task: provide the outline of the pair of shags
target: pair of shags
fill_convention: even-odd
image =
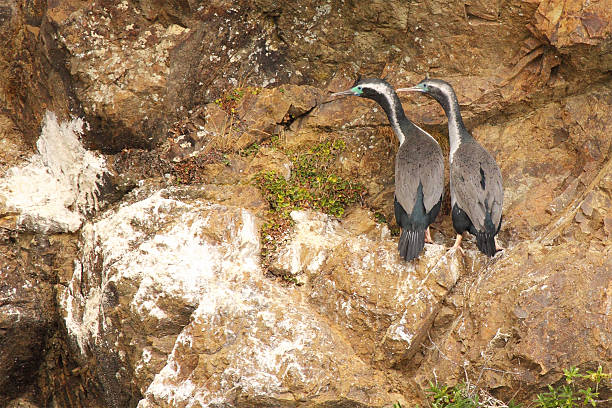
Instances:
[[[457,98],[452,86],[444,81],[436,79],[426,79],[413,87],[396,90],[383,79],[368,79],[359,79],[349,90],[333,93],[331,97],[351,95],[375,100],[383,109],[400,144],[395,161],[395,186],[394,209],[396,220],[401,229],[398,248],[401,257],[408,261],[416,258],[424,248],[425,242],[432,242],[429,226],[434,222],[439,212],[444,188],[444,158],[440,146],[432,136],[409,120],[405,114],[396,92],[420,92],[436,100],[445,111],[448,121],[451,209],[453,226],[457,234],[453,248],[460,248],[463,233],[467,231],[475,236],[478,249],[488,256],[493,256],[498,250],[495,239],[501,225],[503,197],[502,176],[496,161],[473,137],[463,123]]]

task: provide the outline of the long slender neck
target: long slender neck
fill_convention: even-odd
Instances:
[[[388,90],[387,92],[379,93],[374,97],[372,99],[379,103],[379,104],[384,110],[387,115],[390,124],[399,141],[400,147],[404,142],[406,137],[405,133],[407,129],[415,126],[405,115],[404,111],[398,96],[393,90]]]
[[[471,138],[471,136],[465,127],[462,118],[458,101],[453,91],[436,98],[443,108],[446,114],[448,123],[450,155],[452,160],[454,153],[461,143]]]

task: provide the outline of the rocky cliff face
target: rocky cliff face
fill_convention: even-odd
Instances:
[[[41,407],[368,406],[423,404],[428,381],[450,384],[466,380],[499,400],[529,401],[539,388],[558,380],[567,366],[612,368],[612,145],[612,12],[607,1],[382,1],[362,2],[180,1],[6,1],[0,4],[0,97],[0,256],[1,285],[0,405]],[[348,87],[357,75],[385,76],[395,86],[411,85],[427,75],[446,79],[454,85],[469,129],[500,163],[505,186],[504,219],[499,239],[506,249],[491,260],[481,256],[468,239],[465,254],[447,252],[453,237],[447,198],[433,230],[434,241],[413,264],[399,260],[392,212],[395,139],[380,108],[363,99],[329,100],[328,93]],[[434,135],[448,151],[445,117],[437,104],[417,95],[403,100],[407,115]]]

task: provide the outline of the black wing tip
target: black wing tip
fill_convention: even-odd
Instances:
[[[401,258],[407,261],[411,261],[419,256],[424,247],[425,241],[425,230],[411,230],[403,229],[398,243],[398,248]]]
[[[476,237],[476,243],[479,250],[487,256],[492,257],[497,253],[497,250],[495,240],[495,235],[485,232],[477,232]]]

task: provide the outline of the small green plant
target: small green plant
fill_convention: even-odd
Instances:
[[[268,263],[269,256],[276,251],[280,242],[282,242],[284,235],[293,225],[293,220],[289,217],[272,211],[271,210],[267,216],[267,220],[261,228],[261,234],[262,248],[261,252],[264,264]]]
[[[303,283],[298,280],[295,276],[287,274],[281,276],[282,280],[288,283],[292,284],[296,286],[302,286]]]
[[[216,104],[228,114],[234,114],[237,107],[247,93],[254,95],[261,93],[261,88],[255,87],[245,87],[239,86],[239,87],[231,89],[215,100],[215,104]]]
[[[463,383],[453,386],[447,386],[430,383],[429,387],[426,391],[431,408],[521,408],[520,404],[511,401],[507,404],[489,394],[486,390],[479,388],[472,384]]]
[[[609,403],[611,400],[598,400],[599,396],[600,384],[605,380],[609,380],[612,376],[610,373],[604,373],[600,365],[596,371],[587,371],[586,374],[581,374],[576,366],[564,370],[565,384],[555,387],[548,385],[548,392],[544,392],[537,395],[535,401],[536,407],[541,408],[571,408],[594,407],[602,406],[601,403]],[[585,384],[579,387],[578,383]]]
[[[382,213],[378,212],[375,212],[374,215],[376,222],[380,224],[387,223],[386,217]]]
[[[270,208],[266,223],[262,229],[262,254],[266,265],[268,256],[274,252],[287,229],[293,225],[289,215],[292,210],[312,208],[337,217],[343,216],[347,207],[361,200],[366,188],[361,184],[346,179],[334,173],[331,168],[334,161],[337,157],[346,147],[345,142],[340,140],[322,142],[305,151],[288,152],[293,165],[293,169],[288,180],[273,171],[260,172],[254,176],[254,183],[260,189]]]
[[[240,156],[245,157],[253,156],[257,154],[257,153],[261,147],[257,142],[256,142],[252,144],[243,149],[238,152]]]
[[[293,170],[289,180],[286,180],[276,172],[268,171],[260,173],[255,176],[255,183],[262,191],[273,211],[288,213],[294,209],[311,208],[339,217],[343,215],[348,206],[360,200],[365,190],[364,186],[346,179],[333,173],[329,168],[332,162],[345,147],[344,141],[338,140],[333,142],[329,141],[318,144],[307,151],[292,154]]]
[[[536,399],[528,406],[540,408],[575,408],[606,407],[610,406],[611,399],[601,399],[601,391],[604,386],[610,387],[604,383],[612,379],[612,374],[604,372],[600,365],[596,371],[588,371],[583,375],[577,367],[572,367],[564,370],[564,384],[557,386],[548,385],[548,391],[536,395]],[[472,384],[466,384],[462,383],[454,386],[438,385],[430,382],[429,387],[426,391],[431,408],[521,408],[521,404],[511,401],[506,404],[490,395],[486,390],[480,389]]]
[[[429,395],[432,408],[479,408],[478,395],[472,395],[473,393],[469,392],[469,388],[462,383],[452,387],[446,386],[439,386],[430,382],[430,386],[426,391]]]

